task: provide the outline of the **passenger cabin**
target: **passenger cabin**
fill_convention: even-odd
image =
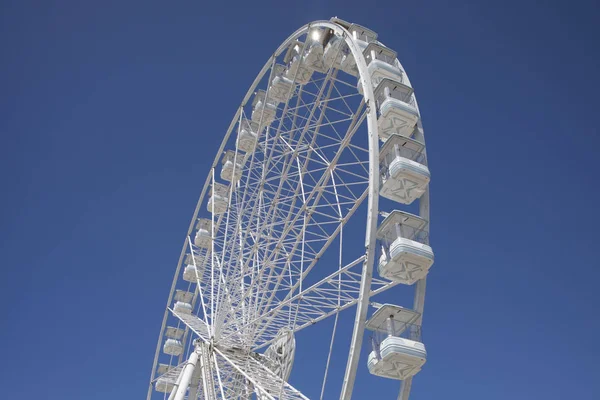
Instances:
[[[175,313],[180,314],[191,314],[192,310],[192,308],[191,304],[179,301],[176,301],[174,305],[173,310]]]
[[[198,267],[193,265],[194,264],[187,264],[184,269],[183,275],[183,279],[188,282],[192,283],[196,283],[198,279],[202,277],[203,270],[204,269],[199,266]]]
[[[247,153],[251,153],[254,151],[258,138],[258,123],[247,119],[243,118],[240,123],[238,129],[238,137],[236,143],[237,149]]]
[[[207,206],[207,210],[217,215],[224,213],[227,211],[228,204],[229,190],[228,186],[223,184],[218,183],[214,183],[210,191],[209,198]]]
[[[296,40],[295,42],[290,45],[284,57],[284,62],[287,66],[286,77],[296,83],[303,85],[307,84],[310,80],[315,70],[311,68],[303,62],[303,57],[301,53],[305,52],[305,48],[304,43]]]
[[[387,78],[400,83],[403,82],[403,74],[402,72],[396,63],[396,52],[376,42],[372,42],[366,47],[363,52],[367,66],[368,74],[371,79],[372,84],[375,89],[383,79]],[[359,90],[362,94],[362,88],[359,84]]]
[[[413,203],[416,199],[420,198],[425,191],[430,180],[430,173],[428,167],[425,165],[424,144],[416,140],[395,134],[392,134],[380,150],[380,195],[388,199],[407,205]]]
[[[326,39],[324,54],[325,66],[343,70],[345,72],[354,76],[358,76],[358,69],[353,56],[344,38],[338,34],[334,34]],[[362,52],[371,42],[376,42],[377,38],[377,34],[371,30],[357,24],[352,24],[338,18],[332,18],[331,21],[341,26],[350,32],[350,35]]]
[[[364,42],[367,44],[374,42],[377,42],[378,34],[375,32],[365,27],[358,24],[352,23],[347,29],[350,33],[352,37],[355,41],[359,41]],[[342,21],[339,18],[338,21]]]
[[[165,333],[166,337],[172,339],[181,340],[184,334],[184,330],[182,329],[170,326],[167,326]]]
[[[174,367],[168,364],[159,363],[157,369],[157,374],[159,377],[155,383],[155,390],[162,393],[169,393],[173,390],[174,386],[171,380],[164,376],[163,375]]]
[[[253,100],[252,107],[252,115],[251,117],[252,121],[258,124],[263,127],[268,126],[275,120],[277,109],[277,105],[275,101],[268,98],[266,92],[263,90],[258,90]]]
[[[245,162],[245,155],[242,153],[237,153],[233,150],[229,150],[225,152],[222,161],[222,167],[220,175],[221,179],[231,182],[233,181],[237,182],[241,177],[243,169]]]
[[[359,47],[360,51],[364,51],[371,42],[377,42],[377,35],[374,31],[357,24],[352,24],[347,28],[350,33],[354,41]],[[340,64],[341,69],[348,74],[358,77],[359,72],[354,57],[350,51],[343,59]]]
[[[157,369],[157,373],[158,375],[162,375],[172,368],[172,366],[168,364],[159,363]]]
[[[175,386],[174,385],[171,381],[166,378],[162,377],[160,377],[156,380],[155,385],[155,390],[158,392],[165,393],[169,393],[173,390]]]
[[[358,77],[359,73],[357,65],[354,57],[349,47],[347,51],[340,62],[340,69],[345,72],[353,76]],[[354,42],[358,45],[360,51],[362,51],[367,47],[367,43],[363,41],[359,40]]]
[[[386,141],[392,134],[396,134],[407,137],[411,136],[419,119],[419,114],[415,105],[412,88],[397,81],[392,80],[388,78],[382,78],[375,88],[374,94],[378,113],[378,125],[379,137],[382,141]]]
[[[350,50],[345,41],[340,35],[334,34],[329,40],[325,46],[324,53],[324,57],[325,67],[332,68],[341,69],[341,63],[345,56],[350,55]]]
[[[415,311],[394,305],[387,304],[380,306],[366,323],[366,328],[373,331],[371,343],[372,349],[368,358],[368,368],[371,374],[391,379],[403,380],[412,376],[419,372],[426,361],[427,355],[425,347],[421,340],[421,328],[418,322],[421,315]]]
[[[163,352],[168,355],[174,356],[178,356],[182,354],[183,352],[183,346],[180,340],[179,340],[168,338],[165,342],[164,346],[163,347]]]
[[[294,84],[292,80],[285,76],[285,71],[286,67],[281,64],[276,64],[273,68],[271,80],[268,93],[269,93],[269,98],[277,102],[278,104],[287,102],[288,98],[293,94],[294,90]]]
[[[185,266],[183,274],[183,280],[192,283],[196,283],[198,278],[201,278],[204,272],[205,266],[207,262],[210,258],[211,250],[209,246],[206,252],[202,252],[193,259],[190,253],[186,255]]]
[[[382,222],[377,232],[377,238],[381,245],[381,253],[378,265],[378,272],[381,277],[397,282],[410,285],[426,276],[434,261],[434,253],[428,244],[428,222],[418,216],[402,211],[394,210]]]
[[[191,314],[193,310],[194,293],[181,290],[176,290],[174,301],[173,312],[180,314]]]
[[[177,290],[175,291],[175,295],[174,297],[175,301],[180,302],[186,303],[191,305],[193,301],[194,295],[194,294],[195,293],[182,290]]]
[[[195,236],[194,243],[197,247],[202,248],[207,248],[211,247],[211,241],[212,233],[211,235],[212,227],[212,220],[204,218],[199,218],[196,224],[197,231]]]
[[[319,28],[313,28],[308,32],[307,36],[305,49],[303,57],[303,63],[306,68],[322,73],[326,73],[328,69],[324,61],[324,48],[323,44],[327,37],[327,31]]]

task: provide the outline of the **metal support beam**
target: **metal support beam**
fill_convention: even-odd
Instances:
[[[200,348],[198,342],[196,342],[194,351],[190,355],[188,360],[184,366],[179,377],[178,382],[173,389],[169,397],[169,400],[183,400],[185,396],[196,367],[200,353]]]

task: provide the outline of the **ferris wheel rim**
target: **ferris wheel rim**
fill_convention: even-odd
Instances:
[[[237,124],[245,106],[248,102],[266,73],[271,69],[276,58],[301,36],[308,33],[311,28],[317,27],[330,29],[341,35],[351,51],[356,62],[359,74],[359,80],[362,84],[364,98],[367,104],[367,123],[369,139],[369,188],[367,214],[368,222],[365,237],[365,244],[366,252],[363,266],[361,284],[361,294],[357,306],[351,349],[341,392],[341,399],[346,400],[351,397],[356,371],[364,329],[369,300],[370,280],[373,272],[378,211],[379,183],[377,172],[374,170],[379,156],[379,142],[376,109],[370,102],[374,101],[373,86],[368,73],[364,55],[353,40],[349,31],[343,27],[330,21],[323,20],[312,22],[301,27],[288,37],[269,58],[246,93],[241,104],[237,109],[225,134],[211,166],[211,172],[217,166],[229,139]],[[161,327],[152,368],[150,387],[148,393],[148,400],[151,396],[152,382],[156,376],[156,368],[167,320],[170,311],[169,306],[172,302],[176,287],[180,274],[188,244],[184,242],[171,287]],[[205,200],[207,191],[211,184],[211,174],[209,173],[204,184],[186,235],[187,241],[193,230],[201,207]],[[427,187],[426,203],[428,212],[428,191]],[[401,67],[400,62],[396,61]]]

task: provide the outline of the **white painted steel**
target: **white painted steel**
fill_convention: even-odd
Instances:
[[[191,380],[198,362],[199,354],[200,350],[197,346],[191,353],[189,357],[181,372],[180,377],[173,390],[170,396],[169,395],[169,400],[183,400],[186,394]]]
[[[204,185],[179,261],[167,305],[174,305],[164,315],[150,380],[165,387],[178,384],[175,375],[182,381],[172,393],[185,393],[195,369],[177,365],[183,355],[183,345],[197,335],[205,349],[197,360],[202,366],[189,390],[203,398],[249,398],[254,391],[261,398],[307,398],[286,382],[293,362],[293,354],[277,367],[272,349],[288,349],[295,333],[331,316],[336,316],[345,309],[357,306],[352,338],[340,399],[351,399],[358,364],[370,297],[398,284],[373,275],[379,208],[379,126],[380,104],[376,101],[372,79],[397,78],[410,87],[410,83],[397,59],[390,69],[398,73],[389,75],[371,50],[370,71],[363,53],[365,47],[376,48],[376,34],[363,27],[334,19],[314,22],[299,29],[281,45],[267,62],[250,88],[230,125]],[[365,254],[346,265],[341,264],[342,240],[336,241],[344,226],[365,201],[366,222]],[[170,341],[181,332],[182,352],[173,352],[158,381],[156,375],[163,335]],[[340,262],[339,269],[321,278],[315,266],[331,245],[339,245]],[[215,181],[215,169],[233,131],[236,137],[231,150],[227,151],[219,177],[232,184],[226,185]],[[192,228],[204,203],[209,214],[210,229]],[[425,285],[423,280],[416,284],[415,308],[422,307]],[[430,209],[428,188],[419,200],[422,217]],[[334,39],[324,48],[317,42],[332,33]],[[404,383],[400,396],[406,400],[411,386]],[[424,143],[421,124],[413,137]],[[268,72],[267,92],[258,88]],[[178,325],[166,333],[167,319]],[[361,94],[350,76],[358,76]],[[303,281],[316,278],[316,283],[307,286]],[[286,51],[286,65],[278,64]],[[204,195],[210,187],[207,203]],[[148,392],[148,400],[152,394],[152,384]]]

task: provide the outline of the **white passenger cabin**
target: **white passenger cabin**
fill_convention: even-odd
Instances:
[[[258,124],[263,127],[268,126],[275,120],[277,109],[277,105],[275,101],[267,97],[265,90],[258,90],[253,100],[252,107],[252,115],[251,117],[252,121]]]
[[[194,243],[197,247],[202,248],[207,248],[211,247],[211,243],[212,221],[209,219],[203,218],[199,218],[196,224],[197,231],[195,236]]]
[[[167,378],[167,376],[161,376],[165,374],[174,367],[168,364],[159,363],[157,369],[157,374],[159,377],[155,383],[155,390],[159,392],[166,393],[170,393],[174,387],[172,380]]]
[[[177,314],[191,314],[193,310],[194,293],[181,290],[176,290],[174,298],[174,302],[173,311]]]
[[[178,314],[191,314],[192,310],[192,308],[191,304],[179,301],[176,301],[173,307],[173,311]]]
[[[358,77],[359,73],[354,57],[349,47],[345,53],[340,62],[340,69],[345,72],[353,76]],[[356,41],[360,51],[363,51],[366,47],[368,43],[361,41]]]
[[[201,279],[204,272],[206,263],[210,260],[210,246],[206,252],[202,252],[193,259],[191,255],[189,254],[186,255],[185,266],[183,274],[183,280],[192,283],[197,283],[197,279],[200,278]]]
[[[379,138],[383,141],[387,140],[394,133],[403,136],[410,137],[419,119],[419,114],[415,105],[413,91],[411,87],[387,78],[383,78],[375,88],[374,94],[378,112],[378,124]]]
[[[218,183],[214,183],[211,188],[208,202],[207,206],[207,210],[217,215],[224,213],[227,211],[228,204],[229,190],[228,186],[223,184]]]
[[[341,63],[345,56],[347,56],[350,52],[349,48],[343,38],[337,34],[333,34],[329,39],[325,46],[324,54],[324,58],[325,66],[329,68],[341,69]]]
[[[431,247],[427,244],[428,238],[428,222],[418,216],[402,211],[394,210],[382,222],[377,232],[377,238],[381,244],[381,254],[378,265],[378,272],[381,277],[397,282],[410,285],[426,276],[434,261],[434,255]]]
[[[368,368],[371,374],[391,379],[402,380],[413,376],[420,371],[426,360],[427,356],[425,347],[421,340],[420,327],[417,323],[421,314],[395,305],[385,304],[378,309],[366,323],[366,328],[374,332],[372,339],[372,350],[368,358]]]
[[[252,121],[245,118],[243,118],[240,123],[238,129],[238,137],[236,143],[237,148],[242,151],[247,153],[251,153],[254,151],[258,138],[258,123]]]
[[[160,377],[156,380],[155,385],[155,390],[158,392],[165,393],[169,393],[173,390],[174,386],[174,385],[171,381],[166,378],[162,377]]]
[[[358,46],[361,52],[365,50],[371,42],[377,42],[377,35],[374,31],[357,24],[352,24],[347,28],[350,33],[354,41]],[[348,54],[344,56],[340,64],[340,68],[345,72],[351,75],[358,77],[358,68],[351,52],[348,52]]]
[[[352,23],[347,29],[350,33],[352,37],[355,41],[360,41],[364,42],[368,44],[373,42],[377,42],[378,34],[375,32],[365,27],[358,24]],[[339,18],[337,21],[341,21]]]
[[[183,329],[170,326],[167,326],[165,333],[165,336],[172,339],[181,340],[184,334],[184,330]]]
[[[191,283],[196,283],[198,279],[198,278],[202,278],[203,269],[192,264],[187,264],[184,269],[183,277],[183,281],[184,280]]]
[[[271,80],[268,93],[269,93],[269,98],[273,100],[278,103],[283,103],[287,102],[288,98],[293,94],[294,90],[294,84],[292,80],[285,75],[285,71],[286,67],[281,64],[276,64],[273,68]]]
[[[180,340],[179,340],[168,338],[165,342],[164,346],[163,347],[163,352],[168,355],[177,356],[181,355],[183,352],[183,346]]]
[[[290,45],[284,57],[284,61],[287,66],[286,77],[296,83],[303,85],[307,84],[310,80],[315,70],[311,68],[303,62],[303,58],[302,55],[304,47],[304,43],[296,40],[295,42]]]
[[[157,373],[158,375],[162,375],[164,374],[173,367],[171,365],[167,364],[159,363],[157,369]]]
[[[237,182],[241,177],[246,159],[245,155],[241,153],[236,154],[236,152],[232,150],[225,151],[222,161],[222,167],[220,175],[221,179],[229,182],[233,181]]]
[[[363,52],[367,66],[368,73],[372,83],[373,88],[375,88],[380,84],[383,79],[387,78],[396,82],[402,83],[404,78],[402,72],[396,63],[396,52],[376,42],[372,43],[369,43]],[[358,88],[360,93],[362,93],[362,87],[359,82]]]
[[[190,304],[191,307],[194,298],[194,294],[195,293],[182,290],[177,290],[176,289],[174,298],[176,302],[180,302]]]
[[[326,73],[328,69],[324,61],[324,48],[323,44],[327,34],[328,34],[328,30],[316,28],[312,28],[307,35],[305,50],[303,57],[303,64],[309,69],[322,73]]]
[[[428,168],[425,164],[424,148],[424,144],[416,140],[395,134],[392,134],[380,150],[380,195],[391,200],[404,204],[410,204],[415,200],[421,197],[430,181],[430,173]]]

